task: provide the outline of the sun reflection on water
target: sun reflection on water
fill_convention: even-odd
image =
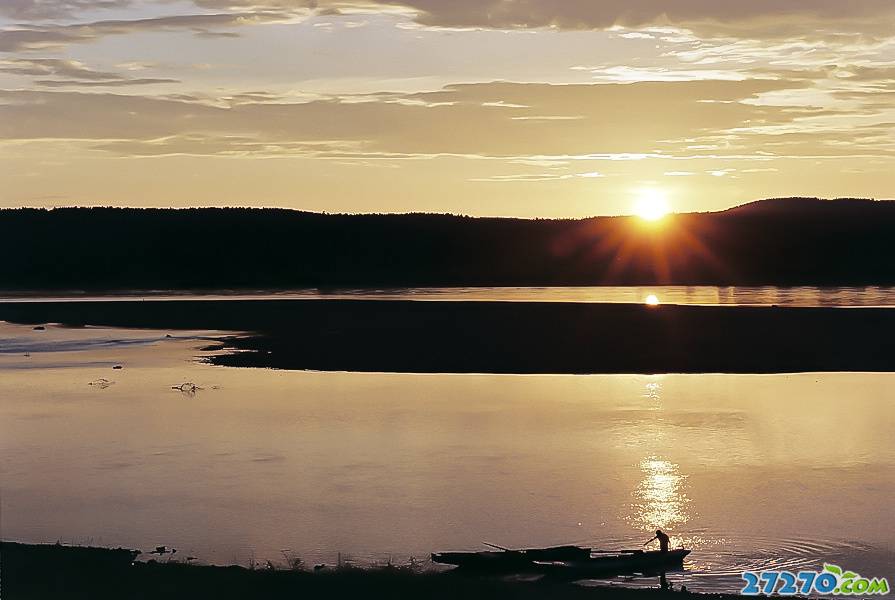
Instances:
[[[688,507],[690,501],[685,492],[687,476],[680,473],[678,465],[655,456],[650,456],[641,461],[640,468],[643,473],[643,478],[634,492],[632,524],[643,531],[652,531],[658,528],[671,530],[688,522],[691,516]]]
[[[661,400],[661,383],[657,382],[650,382],[645,385],[645,393],[642,395],[649,400],[657,402]]]

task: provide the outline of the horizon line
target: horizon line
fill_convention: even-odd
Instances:
[[[219,210],[279,211],[302,214],[337,217],[356,216],[437,216],[470,219],[499,219],[535,221],[543,220],[562,221],[581,221],[602,218],[640,218],[634,213],[594,214],[587,216],[526,216],[504,215],[474,215],[461,213],[412,211],[406,212],[335,212],[308,210],[299,208],[278,206],[213,205],[195,206],[153,206],[81,205],[74,204],[57,206],[30,206],[0,207],[0,212],[27,210],[51,212],[69,210],[113,210],[160,211]],[[853,197],[782,196],[755,199],[718,210],[690,211],[669,211],[666,216],[718,214],[764,202],[785,201],[805,201],[828,202],[846,201],[867,202],[894,202],[895,198]]]

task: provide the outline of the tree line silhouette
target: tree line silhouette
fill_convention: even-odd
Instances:
[[[671,215],[654,224],[635,217],[598,217],[586,219],[551,219],[479,218],[434,214],[372,215],[334,215],[278,209],[216,208],[186,209],[80,208],[0,210],[0,287],[7,289],[177,289],[398,286],[621,285],[895,285],[895,268],[889,247],[895,235],[895,202],[854,199],[825,200],[794,198],[759,201],[722,212]]]

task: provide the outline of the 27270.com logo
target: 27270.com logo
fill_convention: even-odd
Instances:
[[[866,578],[853,571],[846,570],[835,564],[825,564],[823,571],[802,571],[796,572],[771,570],[758,572],[746,571],[740,574],[746,585],[740,590],[742,595],[818,595],[848,596],[853,595],[885,595],[890,592],[887,578]]]

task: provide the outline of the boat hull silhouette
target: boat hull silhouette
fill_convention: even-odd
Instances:
[[[591,549],[571,546],[523,550],[471,552],[445,552],[432,554],[433,562],[455,566],[465,571],[494,574],[505,573],[534,573],[576,575],[588,575],[636,573],[653,573],[680,567],[691,550],[679,549],[666,552],[656,551],[623,551],[593,555]]]
[[[688,549],[677,549],[665,552],[654,551],[623,553],[592,557],[582,560],[537,561],[535,565],[537,572],[552,575],[575,578],[594,577],[637,573],[650,574],[657,574],[670,570],[680,569],[686,556],[692,551]]]
[[[435,563],[453,565],[464,570],[488,572],[509,572],[530,571],[537,561],[582,561],[590,557],[590,549],[573,546],[560,546],[548,548],[471,552],[450,552],[434,553],[430,556]]]

